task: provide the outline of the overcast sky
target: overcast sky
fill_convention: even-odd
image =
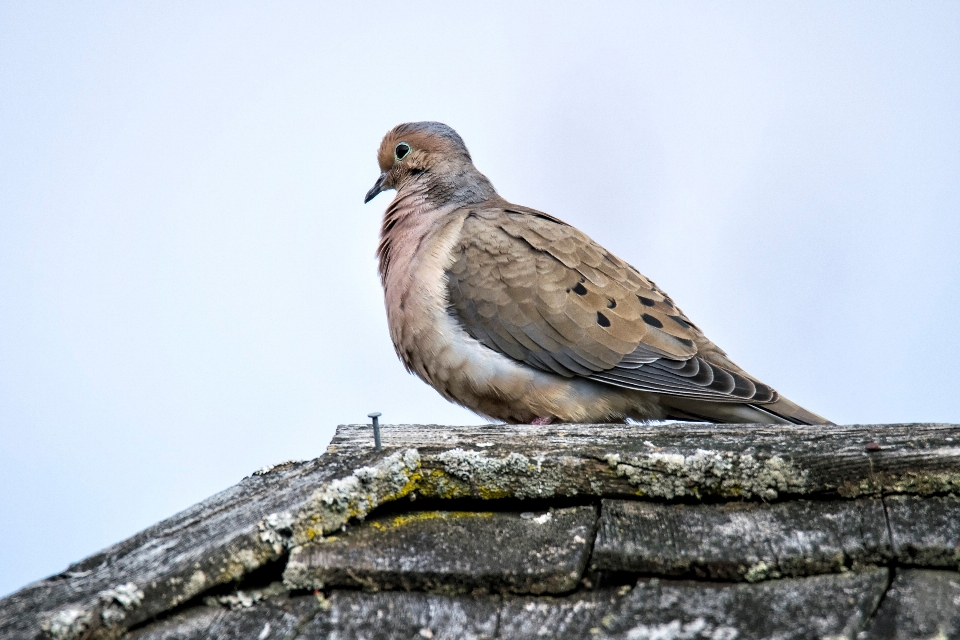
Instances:
[[[54,572],[240,480],[263,465],[321,455],[338,423],[361,422],[376,409],[387,423],[483,423],[404,372],[389,342],[374,258],[380,216],[392,194],[361,204],[378,174],[375,153],[383,133],[400,121],[440,119],[460,131],[478,165],[508,200],[549,212],[576,225],[657,282],[740,365],[790,398],[839,423],[960,421],[960,256],[960,4],[953,2],[603,3],[511,3],[218,3],[214,2],[0,3],[0,562],[0,595]]]

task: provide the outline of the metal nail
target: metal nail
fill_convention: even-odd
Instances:
[[[375,447],[375,451],[381,451],[381,440],[379,418],[382,414],[379,412],[373,412],[368,414],[368,417],[372,419],[372,423],[374,435]]]

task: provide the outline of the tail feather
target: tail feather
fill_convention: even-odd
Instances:
[[[805,409],[781,396],[775,402],[755,405],[735,403],[707,402],[680,397],[661,396],[661,402],[667,410],[668,418],[683,420],[696,420],[723,423],[797,424],[815,425],[820,424],[834,424],[830,421]]]
[[[777,401],[768,404],[758,405],[758,408],[783,418],[795,424],[802,424],[811,425],[824,424],[831,425],[835,423],[796,404],[780,395]]]

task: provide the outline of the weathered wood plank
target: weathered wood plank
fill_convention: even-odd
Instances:
[[[960,424],[823,426],[670,424],[658,426],[640,425],[492,425],[480,427],[446,427],[390,424],[382,429],[385,450],[418,449],[422,465],[417,491],[440,497],[544,497],[575,494],[640,496],[663,499],[682,497],[732,499],[750,498],[777,499],[781,494],[797,496],[824,493],[853,497],[891,493],[946,493],[960,490]],[[365,425],[342,425],[331,445],[331,451],[350,454],[372,448],[370,429]],[[880,449],[867,451],[867,443],[876,443]]]
[[[516,640],[544,637],[555,640],[672,638],[745,640],[755,638],[775,638],[779,640],[836,637],[853,638],[877,605],[887,584],[887,569],[746,584],[683,583],[655,579],[641,582],[623,595],[607,590],[561,598],[507,597],[502,606],[499,639]]]
[[[206,640],[211,638],[246,640],[326,640],[333,638],[340,640],[408,640],[412,638],[440,640],[492,640],[495,636],[499,599],[495,597],[450,597],[430,594],[394,592],[372,593],[334,591],[329,598],[310,595],[294,597],[272,597],[247,607],[232,609],[219,606],[201,606],[138,629],[124,636],[124,640]]]
[[[956,572],[916,569],[898,569],[892,584],[862,637],[866,640],[922,640],[951,639],[960,637],[960,576]]]
[[[921,498],[916,496],[891,496],[884,499],[887,508],[894,551],[897,561],[903,564],[924,567],[941,567],[960,568],[960,499],[956,496],[937,496]]]
[[[277,597],[264,600],[253,606],[233,609],[217,606],[205,606],[193,608],[156,623],[138,629],[124,636],[124,640],[207,640],[213,638],[231,639],[292,640],[298,635],[301,627],[312,618],[322,605],[316,597]]]
[[[282,466],[240,484],[56,575],[0,600],[0,638],[34,638],[42,627],[66,640],[98,628],[118,631],[167,611],[214,586],[234,580],[284,555],[288,549],[334,532],[351,519],[362,519],[380,504],[414,493],[434,497],[523,498],[586,495],[609,497],[637,496],[664,500],[709,498],[717,500],[776,499],[816,494],[850,497],[888,493],[946,494],[960,488],[960,429],[957,425],[816,426],[670,425],[593,425],[449,427],[385,426],[383,452],[375,453],[367,426],[342,426],[325,456],[317,460]],[[864,445],[877,441],[881,449],[870,454]]]
[[[310,462],[285,464],[244,479],[241,483],[126,540],[69,567],[64,573],[42,580],[0,600],[0,636],[6,640],[34,638],[44,635],[66,640],[103,630],[114,634],[175,607],[214,586],[233,581],[285,554],[289,545],[291,512],[320,502],[326,509],[317,508],[332,524],[318,518],[320,526],[338,527],[354,513],[370,512],[388,493],[402,490],[416,461],[408,467],[400,455],[374,455],[324,457]],[[367,482],[367,486],[354,474],[358,469]]]
[[[771,504],[755,503],[737,503],[698,505],[673,505],[637,501],[603,500],[598,535],[590,562],[591,568],[601,571],[626,571],[657,575],[752,581],[774,578],[832,573],[888,561],[892,557],[883,505],[879,499],[844,501],[817,501],[799,500]]]
[[[449,594],[486,592],[541,593],[560,593],[575,589],[586,565],[597,518],[596,509],[590,505],[534,513],[498,512],[418,512],[378,518],[326,539],[321,543],[293,550],[284,575],[284,583],[292,589],[319,589],[332,586],[357,586],[371,590],[392,589],[423,590]]]
[[[297,640],[406,640],[410,639],[445,640],[491,640],[496,637],[499,598],[491,596],[454,597],[423,593],[397,592],[365,593],[335,590],[329,599],[329,609],[318,612],[297,636]]]

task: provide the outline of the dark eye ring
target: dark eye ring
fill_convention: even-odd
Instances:
[[[401,160],[410,152],[411,148],[408,143],[402,142],[395,147],[395,155],[397,160]]]

